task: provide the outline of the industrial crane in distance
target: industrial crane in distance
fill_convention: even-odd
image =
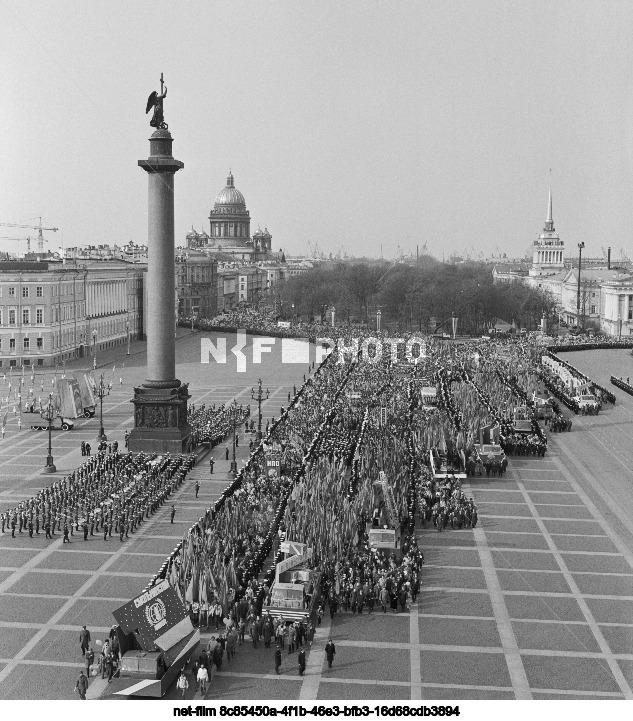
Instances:
[[[24,228],[38,230],[37,245],[38,253],[43,253],[43,247],[44,241],[48,242],[48,240],[44,238],[43,231],[49,231],[56,232],[60,229],[53,227],[43,227],[41,217],[39,219],[39,225],[36,226],[27,224],[5,223],[0,221],[0,226],[15,228]],[[26,238],[29,251],[30,249],[30,237]],[[7,238],[4,239],[17,240],[22,240],[19,238]]]

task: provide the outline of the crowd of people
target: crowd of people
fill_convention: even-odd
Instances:
[[[42,489],[34,496],[0,515],[2,533],[10,531],[12,536],[28,533],[29,538],[44,532],[46,539],[54,540],[56,532],[63,534],[63,543],[70,543],[75,534],[82,535],[85,542],[89,536],[102,533],[104,542],[111,539],[113,531],[122,542],[167,501],[176,488],[181,485],[190,469],[195,463],[195,456],[121,453],[111,445],[92,456],[70,475]]]
[[[480,452],[482,429],[491,430],[505,454],[543,456],[548,442],[538,422],[532,397],[541,389],[540,349],[523,340],[498,345],[477,341],[456,346],[430,342],[416,365],[402,368],[401,349],[378,360],[347,351],[345,358],[336,349],[308,376],[275,421],[268,424],[262,442],[253,443],[249,460],[215,503],[188,532],[151,582],[166,577],[188,607],[194,625],[213,630],[212,644],[197,658],[196,682],[208,683],[212,666],[218,668],[246,642],[293,651],[310,641],[324,613],[402,612],[424,589],[422,540],[414,534],[414,525],[439,531],[476,528],[478,521],[477,505],[463,491],[456,470],[438,478],[430,466],[431,452],[472,477],[504,475],[508,461],[502,453],[489,459]],[[194,462],[193,457],[154,457],[119,453],[110,449],[91,457],[71,478],[19,510],[22,518],[34,504],[33,518],[50,517],[77,530],[85,518],[109,537],[112,528],[125,536],[179,485]],[[309,589],[306,620],[292,621],[272,608],[273,571],[268,557],[281,561],[280,541],[303,543],[311,550],[310,564],[320,587]],[[249,418],[249,409],[239,406],[190,407],[189,418],[197,442],[220,443]],[[236,311],[204,323],[270,333],[273,320],[251,311]],[[378,527],[393,532],[393,542],[375,544],[371,519],[379,519]],[[300,326],[280,332],[336,336],[334,329]],[[430,406],[421,389],[431,384],[437,388],[437,404]],[[516,429],[517,408],[532,424],[530,431]],[[279,473],[269,474],[268,460],[273,454],[282,459]],[[549,422],[551,430],[562,430],[565,414],[556,414]]]
[[[222,405],[216,409],[215,404],[210,408],[203,404],[197,407],[193,404],[189,407],[188,422],[192,429],[190,437],[192,449],[203,443],[208,443],[211,449],[226,440],[232,432],[234,427],[239,428],[246,422],[250,415],[250,406],[232,404],[228,406]]]

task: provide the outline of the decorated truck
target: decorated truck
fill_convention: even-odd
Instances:
[[[307,620],[317,606],[320,595],[320,573],[310,567],[310,561],[312,557],[312,550],[304,544],[292,541],[283,541],[280,548],[286,557],[276,565],[275,578],[264,609],[274,617],[283,617],[286,621]]]
[[[367,525],[367,531],[370,547],[381,553],[401,555],[400,543],[401,529],[392,488],[384,471],[380,471],[378,480],[373,483],[372,490],[372,506],[373,510],[371,520]]]
[[[163,697],[194,653],[200,641],[200,631],[193,626],[184,604],[166,578],[116,610],[112,613],[118,624],[117,633],[121,653],[120,676],[112,680],[107,693],[115,696],[157,698]]]

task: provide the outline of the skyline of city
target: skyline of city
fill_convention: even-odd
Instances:
[[[520,256],[541,231],[551,173],[555,217],[562,237],[570,247],[583,240],[598,256],[602,245],[632,253],[633,221],[629,208],[632,191],[633,104],[627,82],[633,53],[625,39],[633,24],[633,9],[625,3],[452,4],[399,2],[394,13],[363,5],[279,3],[275,12],[246,2],[189,9],[186,18],[161,1],[149,17],[140,5],[115,3],[107,10],[66,2],[52,10],[44,4],[4,4],[0,11],[8,37],[0,53],[6,72],[0,119],[8,139],[0,182],[5,190],[1,222],[31,223],[38,217],[61,231],[47,236],[52,247],[148,240],[144,178],[136,166],[147,137],[145,97],[158,86],[161,70],[169,90],[164,112],[174,138],[174,154],[186,164],[177,180],[176,239],[182,238],[191,227],[208,230],[208,212],[230,168],[248,205],[254,225],[269,228],[276,246],[299,256],[314,242],[326,253],[374,256],[414,253],[418,245],[437,257],[469,251]],[[38,42],[30,41],[34,22],[38,29]]]

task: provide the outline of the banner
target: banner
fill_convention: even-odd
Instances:
[[[126,635],[133,632],[143,651],[155,651],[157,646],[163,648],[172,646],[193,631],[193,627],[183,604],[176,592],[169,584],[169,580],[165,579],[146,592],[113,611],[114,617]]]

